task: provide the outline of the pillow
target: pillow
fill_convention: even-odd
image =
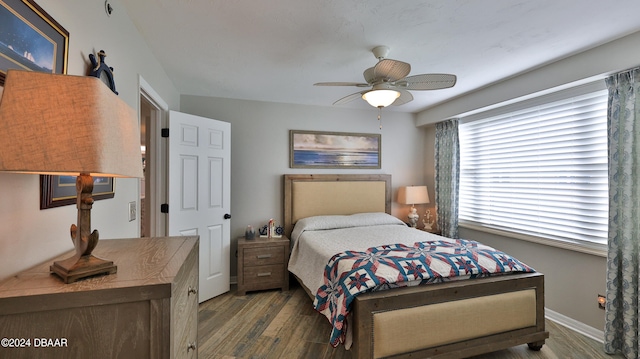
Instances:
[[[292,232],[292,240],[296,241],[301,234],[305,231],[323,230],[345,228],[366,226],[387,225],[393,225],[393,224],[406,226],[406,224],[399,219],[383,212],[375,212],[373,213],[360,213],[349,215],[328,215],[308,217],[297,221]]]

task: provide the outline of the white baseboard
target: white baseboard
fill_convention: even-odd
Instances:
[[[561,314],[547,308],[545,308],[545,316],[546,318],[577,332],[597,341],[603,344],[604,340],[604,332],[583,323]]]

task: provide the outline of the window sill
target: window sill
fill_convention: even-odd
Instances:
[[[459,226],[465,228],[483,232],[526,241],[548,246],[565,249],[607,258],[607,245],[594,243],[581,243],[568,241],[556,240],[511,232],[481,226],[467,223],[459,223]]]

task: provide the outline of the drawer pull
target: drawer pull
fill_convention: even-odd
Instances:
[[[257,276],[260,277],[264,277],[271,276],[271,272],[264,272],[262,273],[258,273]]]
[[[197,294],[197,288],[189,286],[188,289],[188,295],[195,294]]]
[[[196,349],[196,343],[194,342],[190,343],[189,343],[187,347],[187,352],[192,351],[192,350],[195,351]]]
[[[270,258],[273,256],[270,254],[260,254],[262,255],[257,255],[257,258],[260,259],[265,259]]]

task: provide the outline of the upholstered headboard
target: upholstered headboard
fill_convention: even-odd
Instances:
[[[298,219],[318,215],[328,215],[335,214],[344,215],[367,212],[382,212],[391,213],[391,175],[380,174],[370,175],[308,175],[284,175],[284,225],[285,233],[288,237]]]

